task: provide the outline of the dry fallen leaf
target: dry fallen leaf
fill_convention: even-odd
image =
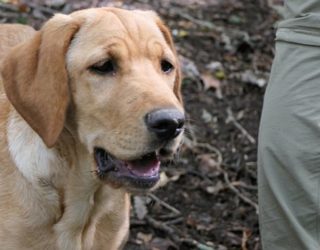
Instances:
[[[219,180],[215,186],[207,186],[206,188],[206,192],[210,194],[216,194],[225,189],[226,189],[226,186],[220,181]]]
[[[139,240],[143,241],[144,244],[148,244],[151,240],[152,238],[152,234],[147,234],[140,232],[138,232],[137,237]]]
[[[208,73],[203,73],[201,76],[201,78],[203,82],[204,86],[204,90],[207,90],[211,88],[215,89],[219,89],[221,84],[219,80],[213,77],[212,74]]]
[[[213,176],[217,176],[221,174],[220,165],[221,164],[217,158],[217,156],[212,154],[200,154],[202,155],[198,155],[196,158],[199,162],[199,170],[200,170],[202,174]]]
[[[241,77],[241,81],[251,84],[256,85],[261,88],[265,86],[267,83],[266,79],[260,78],[256,76],[254,72],[250,70],[247,70],[242,73],[241,74],[240,79]]]
[[[248,250],[247,243],[252,233],[250,229],[246,228],[243,231],[242,239],[241,250]]]

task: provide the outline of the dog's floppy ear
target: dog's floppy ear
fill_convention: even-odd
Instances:
[[[66,68],[65,57],[69,44],[73,36],[80,26],[79,22],[73,20],[70,16],[58,14],[51,19],[29,40],[19,45],[12,50],[4,60],[1,70],[5,91],[9,100],[18,112],[41,138],[48,147],[52,147],[57,140],[63,128],[67,109],[70,97],[68,82],[68,76]]]

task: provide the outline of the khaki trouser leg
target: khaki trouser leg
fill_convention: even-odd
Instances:
[[[258,157],[259,205],[260,209],[259,213],[263,250],[320,250],[320,110],[320,47],[302,45],[283,42],[276,42],[276,55],[273,65],[270,80],[265,97],[260,127]]]

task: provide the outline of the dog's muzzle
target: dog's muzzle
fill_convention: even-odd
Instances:
[[[172,141],[183,131],[184,127],[185,118],[183,113],[176,109],[160,109],[149,112],[144,118],[148,131],[152,134],[154,145],[150,147],[150,152],[137,155],[135,159],[127,160],[123,160],[119,159],[100,147],[94,147],[94,157],[97,168],[96,173],[101,180],[115,184],[124,185],[129,190],[133,192],[147,190],[151,188],[159,181],[160,175],[160,159],[168,158],[173,155],[173,148],[171,151],[169,144]]]

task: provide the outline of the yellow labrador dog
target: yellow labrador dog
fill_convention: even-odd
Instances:
[[[184,115],[180,91],[180,76],[177,59],[170,34],[155,13],[148,11],[130,11],[113,8],[98,8],[78,11],[68,15],[58,14],[48,21],[39,32],[22,25],[0,25],[0,58],[1,68],[0,91],[0,249],[17,250],[107,250],[120,249],[126,241],[129,224],[130,193],[142,192],[151,189],[159,180],[160,161],[171,157],[177,149],[184,127]]]

